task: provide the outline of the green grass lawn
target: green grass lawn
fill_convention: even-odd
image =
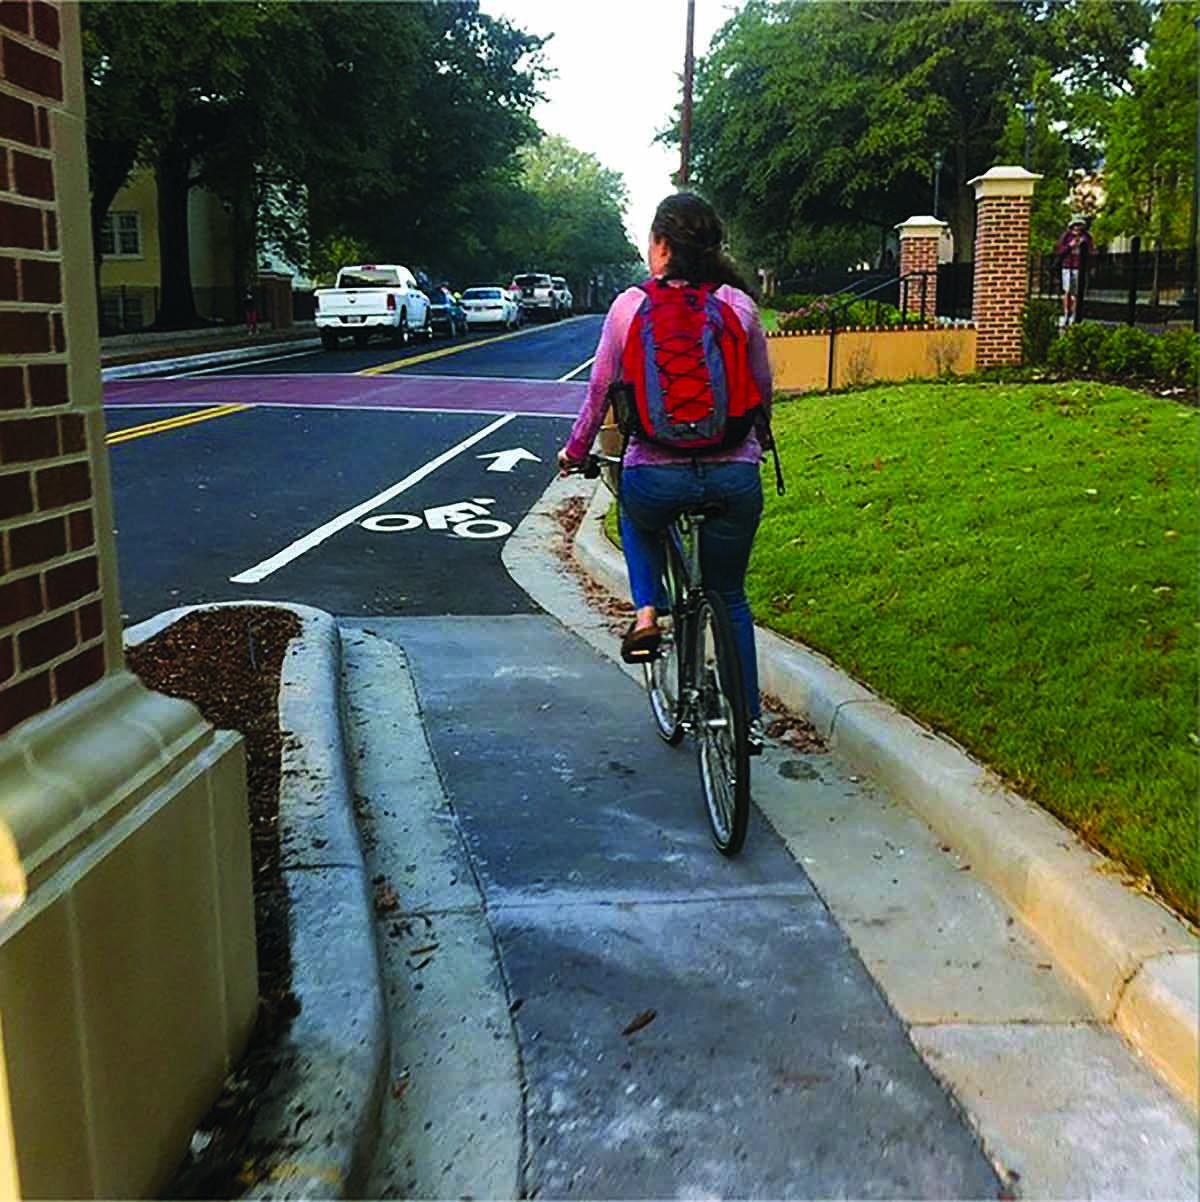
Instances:
[[[757,621],[819,650],[915,718],[953,737],[1026,795],[1154,886],[1178,909],[1197,919],[1197,615],[1197,411],[1124,388],[1079,382],[1054,385],[914,384],[780,400],[774,416],[789,492],[779,499],[771,488],[751,567],[749,590]]]

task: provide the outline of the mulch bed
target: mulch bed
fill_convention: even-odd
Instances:
[[[126,665],[152,690],[191,701],[215,728],[239,731],[245,744],[258,963],[259,1014],[248,1047],[226,1081],[221,1095],[200,1124],[190,1152],[164,1198],[237,1198],[248,1186],[247,1170],[260,1158],[251,1138],[257,1103],[275,1071],[277,1049],[299,1006],[291,988],[291,960],[288,898],[280,867],[278,813],[282,738],[278,718],[279,677],[288,643],[301,633],[301,622],[290,610],[268,607],[230,606],[192,612],[146,642],[127,650]]]

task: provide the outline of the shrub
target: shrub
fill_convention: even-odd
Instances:
[[[1098,363],[1101,348],[1108,334],[1107,328],[1096,323],[1086,322],[1070,326],[1065,333],[1052,344],[1047,355],[1047,364],[1054,370],[1067,376],[1094,376],[1098,374]]]
[[[1131,325],[1108,328],[1095,323],[1087,322],[1070,327],[1049,346],[1045,360],[1050,369],[1062,376],[1091,377],[1114,382],[1141,382],[1195,389],[1200,371],[1200,336],[1186,330],[1172,331],[1165,335],[1154,335]]]
[[[1040,366],[1046,363],[1057,332],[1057,324],[1061,308],[1054,300],[1033,297],[1026,305],[1022,314],[1022,333],[1023,361],[1028,366]]]
[[[1155,373],[1155,337],[1134,326],[1123,326],[1108,332],[1099,350],[1096,366],[1101,377],[1110,381],[1145,380],[1152,379]]]
[[[1154,373],[1156,378],[1165,384],[1183,387],[1195,388],[1200,377],[1200,336],[1186,330],[1172,330],[1157,340],[1154,349]]]
[[[902,313],[896,306],[871,299],[849,301],[845,296],[802,297],[804,302],[789,312],[780,312],[779,329],[787,331],[817,331],[829,329],[835,314],[838,328],[913,325],[931,325],[936,323],[923,320],[917,312]]]

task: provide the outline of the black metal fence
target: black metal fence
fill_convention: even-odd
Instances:
[[[937,293],[936,316],[958,320],[970,320],[973,316],[974,262],[947,262],[939,264],[937,279]]]
[[[1178,303],[1187,290],[1191,269],[1191,254],[1188,250],[1157,248],[1143,250],[1135,237],[1128,252],[1111,252],[1101,249],[1095,255],[1082,255],[1079,271],[1078,319],[1134,324],[1157,325],[1176,319],[1179,314]],[[1061,298],[1063,290],[1063,266],[1054,254],[1035,256],[1031,264],[1031,295],[1047,298]]]

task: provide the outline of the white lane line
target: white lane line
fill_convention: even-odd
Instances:
[[[513,419],[515,415],[509,412],[465,440],[430,461],[400,481],[328,522],[294,542],[273,556],[249,569],[230,578],[232,583],[245,584],[257,583],[371,511],[405,491],[431,474],[444,464],[490,435]]]
[[[569,381],[575,376],[591,366],[595,360],[595,356],[593,356],[566,374],[558,378],[555,382],[565,382]]]

